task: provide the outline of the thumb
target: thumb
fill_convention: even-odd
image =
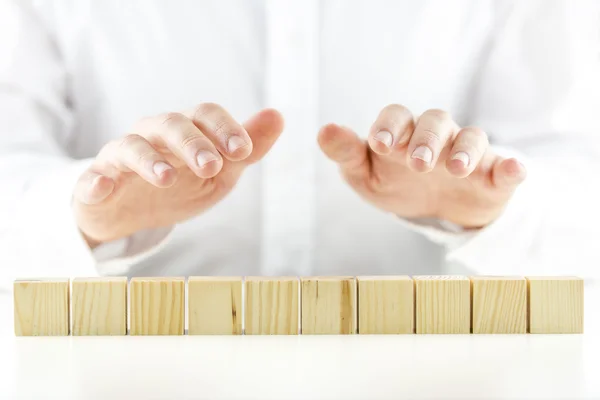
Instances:
[[[86,205],[95,205],[105,200],[113,191],[115,186],[113,180],[106,176],[98,174],[88,169],[78,180],[75,186],[73,194],[75,200]]]
[[[515,158],[505,159],[499,157],[495,161],[491,171],[491,178],[492,182],[497,189],[512,191],[526,179],[527,172],[524,166]]]
[[[322,150],[327,157],[338,164],[346,177],[352,180],[367,179],[370,171],[370,162],[368,154],[368,150],[366,142],[360,139],[357,134],[348,128],[339,126],[335,124],[328,124],[321,129],[318,136],[318,142]]]
[[[253,151],[247,158],[243,160],[243,164],[251,164],[259,161],[266,155],[278,138],[283,130],[284,126],[284,120],[280,113],[273,109],[264,109],[247,121],[244,126],[252,141],[253,147]]]

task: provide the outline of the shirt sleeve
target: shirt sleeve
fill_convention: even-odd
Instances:
[[[592,1],[544,1],[514,2],[504,8],[505,16],[495,35],[476,79],[469,109],[470,115],[466,124],[478,126],[488,132],[493,148],[502,155],[519,157],[528,171],[528,178],[517,190],[498,219],[480,230],[467,231],[436,221],[415,220],[402,222],[447,248],[446,261],[460,264],[478,273],[501,275],[519,274],[576,275],[599,278],[600,253],[597,248],[600,231],[600,134],[596,115],[600,109],[599,12],[597,3]]]
[[[160,248],[159,244],[167,241],[171,228],[139,233],[122,241],[120,248],[90,250],[79,231],[71,208],[72,192],[76,181],[91,162],[91,158],[74,159],[69,153],[70,134],[74,115],[68,105],[67,73],[50,30],[27,1],[2,1],[0,7],[0,118],[0,286],[9,286],[16,277],[56,277],[95,276],[103,273],[105,264],[110,266],[109,270],[120,270],[143,257],[149,256]]]

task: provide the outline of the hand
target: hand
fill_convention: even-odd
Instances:
[[[92,248],[100,243],[126,237],[140,230],[168,226],[185,220],[206,210],[222,199],[234,186],[246,166],[261,159],[275,142],[283,128],[283,120],[279,113],[273,110],[263,110],[241,126],[220,105],[205,103],[190,111],[179,113],[170,113],[141,120],[133,128],[132,133],[103,147],[90,168],[81,176],[75,188],[73,207],[78,226]]]
[[[429,110],[422,114],[416,123],[409,110],[399,105],[390,105],[383,109],[372,127],[366,143],[349,129],[332,124],[323,127],[319,134],[319,145],[329,158],[339,164],[343,177],[362,197],[380,209],[405,218],[435,218],[451,222],[466,228],[479,228],[488,225],[499,216],[516,188],[526,177],[525,168],[515,159],[505,159],[494,153],[490,147],[485,133],[477,127],[459,127],[445,111]]]

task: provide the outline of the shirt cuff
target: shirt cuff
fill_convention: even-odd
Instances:
[[[442,220],[431,218],[398,218],[401,224],[408,229],[419,233],[435,243],[447,247],[456,247],[461,245],[475,236],[481,229],[466,229],[458,225]]]
[[[174,229],[172,225],[168,227],[139,231],[129,237],[99,245],[93,251],[93,255],[97,263],[97,267],[101,275],[125,275],[131,266],[151,257],[155,254],[160,252],[170,241]]]

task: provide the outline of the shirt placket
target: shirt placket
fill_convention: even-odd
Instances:
[[[298,1],[268,0],[267,5],[267,27],[266,100],[267,106],[277,108],[285,117],[285,130],[273,148],[262,162],[262,189],[263,203],[261,248],[262,270],[266,275],[275,275],[289,273],[308,274],[311,270],[314,252],[315,206],[315,159],[318,107],[318,0]]]

